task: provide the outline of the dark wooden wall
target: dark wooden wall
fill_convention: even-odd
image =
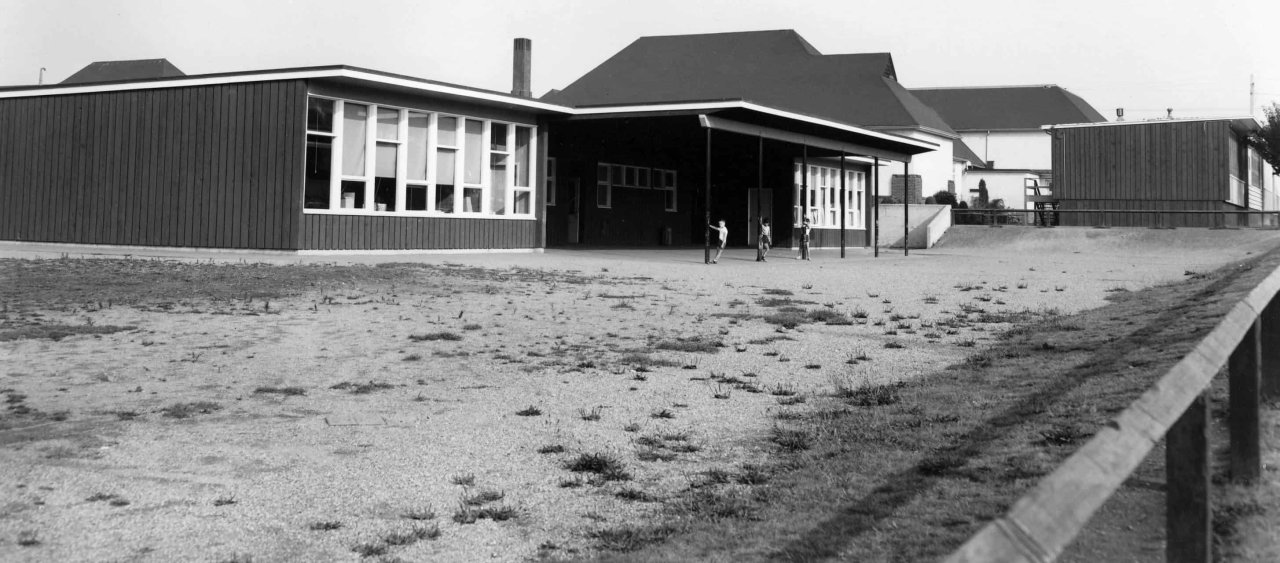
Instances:
[[[1196,201],[1209,202],[1227,200],[1229,188],[1228,167],[1230,155],[1229,139],[1232,134],[1226,121],[1150,123],[1060,129],[1055,131],[1052,146],[1054,194],[1061,200],[1085,200]]]
[[[311,250],[426,249],[506,249],[537,248],[541,223],[533,220],[465,218],[370,216],[326,214],[304,214],[302,218],[301,249]]]
[[[284,249],[296,249],[300,223],[304,121],[306,96],[301,80],[5,99],[0,99],[0,240],[155,246]]]
[[[1098,213],[1077,213],[1059,213],[1059,224],[1065,226],[1155,227],[1193,227],[1198,228],[1221,227],[1242,227],[1251,224],[1248,215],[1235,215],[1230,213],[1214,214]],[[1116,210],[1139,211],[1240,211],[1244,209],[1222,201],[1193,200],[1189,201],[1155,200],[1119,200],[1113,199],[1079,200],[1062,200],[1059,210]]]

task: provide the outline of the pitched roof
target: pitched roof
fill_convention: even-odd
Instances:
[[[940,88],[919,88],[910,90],[916,97],[933,107],[955,130],[992,130],[1037,129],[1044,125],[1102,122],[1107,120],[1083,99],[1067,90],[1055,85],[1033,85],[1027,86]]]
[[[61,82],[63,84],[72,84],[149,79],[187,76],[182,71],[165,59],[155,59],[134,60],[122,61],[101,61],[91,63]]]
[[[964,142],[960,138],[952,141],[953,147],[953,159],[968,161],[971,166],[978,168],[986,168],[987,164]]]
[[[762,31],[650,37],[641,37],[562,90],[549,92],[543,100],[573,106],[619,105],[685,101],[739,99],[850,124],[873,128],[929,128],[950,136],[956,134],[940,116],[898,83],[890,53],[823,55],[793,30]]]

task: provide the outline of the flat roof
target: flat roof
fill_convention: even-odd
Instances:
[[[1210,122],[1223,121],[1230,122],[1231,127],[1239,131],[1250,132],[1259,130],[1263,125],[1253,116],[1236,116],[1234,117],[1209,117],[1160,119],[1162,118],[1132,121],[1117,121],[1107,122],[1062,124],[1041,126],[1042,130],[1064,129],[1094,127],[1115,127],[1180,123]]]

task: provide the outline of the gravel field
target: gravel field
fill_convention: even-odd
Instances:
[[[62,338],[0,337],[0,388],[9,408],[0,415],[0,561],[352,561],[377,557],[410,561],[513,561],[590,552],[589,530],[648,518],[709,469],[740,466],[768,458],[774,450],[764,438],[786,392],[818,400],[835,384],[871,384],[912,378],[944,368],[997,338],[1001,323],[944,331],[943,320],[969,306],[996,313],[1054,309],[1067,313],[1101,306],[1108,294],[1173,281],[1273,248],[1280,240],[1274,231],[954,227],[933,250],[883,252],[818,250],[811,263],[778,248],[767,263],[754,262],[754,250],[730,249],[716,266],[702,265],[702,250],[551,250],[544,253],[401,256],[314,256],[136,251],[133,261],[260,263],[293,268],[342,268],[396,262],[396,277],[324,284],[284,298],[212,300],[178,294],[136,303],[46,303],[39,292],[5,293],[0,335],[19,326],[54,325],[103,328]],[[118,265],[101,248],[0,245],[0,282],[12,282],[29,269],[17,260],[91,257]],[[584,453],[619,460],[630,480],[610,480],[566,468]],[[786,307],[834,316],[836,323],[770,321]],[[752,384],[760,394],[728,382],[729,376]],[[502,497],[479,502],[486,490]]]

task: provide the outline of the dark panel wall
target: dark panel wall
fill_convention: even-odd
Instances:
[[[1232,134],[1226,121],[1212,122],[1174,122],[1058,129],[1052,144],[1054,192],[1061,200],[1140,200],[1222,201],[1228,198],[1228,164],[1230,156],[1229,139]]]
[[[1156,227],[1241,227],[1249,225],[1249,216],[1229,213],[1193,214],[1130,213],[1063,213],[1059,215],[1059,224],[1066,226]],[[1210,201],[1200,200],[1182,201],[1160,200],[1155,201],[1133,200],[1100,199],[1096,200],[1067,200],[1060,203],[1060,210],[1115,210],[1138,211],[1238,211],[1243,208],[1221,201]]]
[[[155,246],[286,249],[297,248],[306,89],[301,81],[270,82],[9,99],[0,101],[0,239],[30,241]]]
[[[364,216],[321,214],[306,214],[302,216],[301,249],[314,250],[421,249],[510,249],[537,248],[540,229],[539,221],[533,220],[417,217]]]

